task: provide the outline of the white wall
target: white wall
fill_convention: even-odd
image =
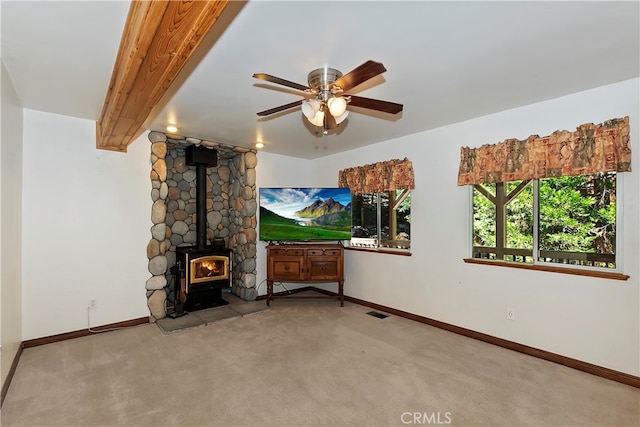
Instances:
[[[339,169],[407,156],[413,163],[417,187],[412,193],[412,257],[350,251],[346,253],[346,295],[427,317],[634,375],[640,375],[639,262],[640,254],[639,173],[640,141],[639,80],[636,79],[460,123],[312,161],[314,185],[335,185]],[[633,157],[632,172],[619,175],[624,185],[624,226],[619,230],[625,241],[619,252],[622,257],[623,272],[632,277],[627,281],[609,280],[562,274],[468,264],[462,259],[470,256],[470,188],[456,186],[460,147],[496,143],[508,138],[525,138],[532,134],[547,135],[558,129],[574,130],[579,124],[597,122],[630,115]],[[517,321],[506,321],[506,307],[515,308]]]
[[[148,316],[145,282],[149,277],[146,247],[150,239],[151,218],[150,145],[146,133],[131,144],[127,154],[96,149],[95,122],[31,110],[24,110],[23,233],[23,305],[22,339],[27,340],[87,328],[87,304],[89,299],[96,299],[97,307],[91,311],[91,327]]]
[[[21,255],[22,241],[21,235],[22,195],[22,138],[23,126],[21,105],[4,65],[1,61],[1,88],[0,177],[0,312],[1,376],[3,385],[21,343],[21,267],[22,259]]]

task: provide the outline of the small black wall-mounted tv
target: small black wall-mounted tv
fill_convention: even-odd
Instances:
[[[260,241],[279,242],[286,242],[342,240],[349,240],[351,236],[351,191],[347,188],[259,188],[259,237]]]

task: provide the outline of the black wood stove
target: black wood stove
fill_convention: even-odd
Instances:
[[[176,265],[170,269],[175,279],[174,307],[175,311],[169,316],[177,317],[188,312],[228,304],[222,297],[222,289],[231,288],[233,251],[225,246],[224,239],[215,239],[212,244],[207,244],[206,199],[206,167],[217,167],[217,150],[199,146],[188,146],[185,151],[185,158],[187,166],[196,166],[196,246],[181,246],[176,248]]]

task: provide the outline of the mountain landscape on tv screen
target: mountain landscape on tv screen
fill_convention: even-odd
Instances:
[[[318,240],[348,240],[351,236],[351,206],[350,191],[343,189],[263,189],[260,195],[260,240],[267,241],[295,241]],[[343,201],[336,200],[338,197]]]

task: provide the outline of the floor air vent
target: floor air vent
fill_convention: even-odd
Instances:
[[[388,317],[388,315],[374,311],[370,311],[372,312],[368,312],[367,314],[380,319],[384,319],[384,318]]]

